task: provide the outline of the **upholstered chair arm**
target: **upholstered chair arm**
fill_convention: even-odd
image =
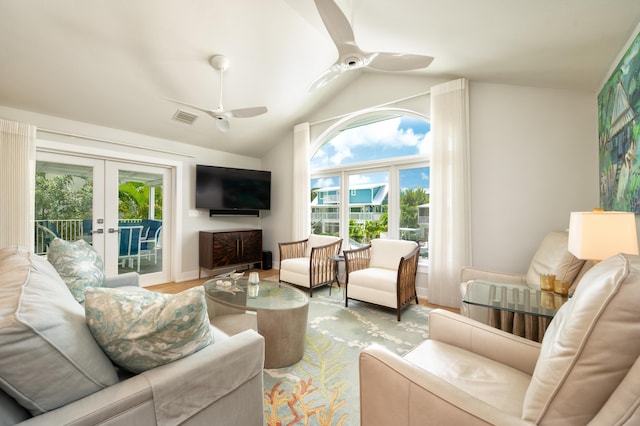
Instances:
[[[279,249],[279,261],[281,261],[292,258],[298,258],[305,257],[306,249],[307,249],[308,239],[290,242],[278,243]]]
[[[311,288],[334,279],[336,272],[336,262],[328,257],[332,256],[336,256],[339,254],[342,242],[342,238],[332,243],[320,246],[312,247],[311,252],[309,269],[309,273]]]
[[[522,274],[517,274],[503,273],[486,270],[469,266],[466,266],[461,269],[461,282],[465,282],[471,280],[484,280],[498,282],[520,283],[525,284],[526,282],[526,276]]]
[[[369,266],[371,255],[371,244],[358,248],[350,250],[344,250],[343,252],[345,259],[345,264],[346,280],[348,284],[348,279],[349,273],[362,269],[368,268]]]
[[[511,334],[457,314],[441,309],[435,309],[429,313],[429,338],[453,345],[512,367],[531,375],[535,367],[540,351],[540,343]]]
[[[415,282],[419,257],[419,246],[416,245],[415,249],[400,259],[397,278],[397,284],[398,288],[397,295],[397,306],[401,307],[412,301],[416,296]]]
[[[361,418],[361,424],[369,426],[395,425],[400,426],[439,425],[447,424],[458,425],[521,425],[530,424],[515,416],[499,411],[493,406],[460,390],[451,384],[379,345],[372,345],[362,351],[359,358]]]
[[[139,287],[139,274],[136,272],[130,272],[122,274],[115,276],[106,278],[104,283],[105,287],[114,288],[120,287],[129,286]]]

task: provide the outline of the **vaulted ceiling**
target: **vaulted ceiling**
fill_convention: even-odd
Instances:
[[[7,0],[0,2],[0,105],[257,157],[284,138],[292,128],[366,70],[351,71],[310,94],[306,87],[336,61],[338,54],[312,0],[120,0],[98,1],[72,0]],[[439,77],[462,77],[489,82],[596,92],[610,67],[640,21],[639,0],[377,0],[336,0],[353,28],[357,42],[363,50],[401,52],[433,56],[436,60],[427,68],[409,74]],[[220,92],[219,73],[209,63],[210,56],[224,54],[230,62],[223,81],[223,104],[226,109],[267,106],[268,113],[252,118],[232,118],[229,132],[219,132],[214,119],[198,110],[167,101],[172,98],[207,109],[217,109]],[[192,126],[172,119],[177,108],[199,115]]]

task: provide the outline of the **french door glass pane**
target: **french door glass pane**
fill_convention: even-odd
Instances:
[[[428,257],[429,208],[429,167],[418,167],[420,168],[404,169],[399,171],[400,201],[400,221],[399,225],[400,239],[417,241],[420,245],[420,256],[424,258]]]
[[[71,241],[83,239],[92,244],[93,203],[93,167],[87,166],[41,161],[36,161],[35,213],[35,253],[45,255],[49,242],[56,237]]]
[[[389,174],[385,171],[349,175],[348,185],[349,231],[350,246],[355,247],[366,244],[373,239],[388,231],[388,208]]]
[[[162,271],[162,219],[163,205],[162,190],[163,176],[159,174],[120,169],[118,175],[118,274],[134,271],[144,274]]]
[[[311,179],[310,183],[311,193],[311,225],[312,233],[317,234],[339,236],[340,232],[340,176],[329,176],[331,177],[315,178]]]

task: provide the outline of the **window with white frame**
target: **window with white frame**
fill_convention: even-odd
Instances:
[[[343,240],[343,249],[367,244],[373,238],[388,238],[414,240],[421,245],[421,261],[425,261],[428,256],[429,206],[429,162],[430,124],[425,118],[408,113],[400,114],[395,110],[386,114],[377,111],[375,115],[355,116],[336,129],[312,156],[310,164],[311,182],[311,221],[313,233],[340,236]]]

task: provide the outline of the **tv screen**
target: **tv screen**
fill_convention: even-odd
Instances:
[[[220,167],[214,166],[196,165],[196,208],[203,208],[213,210],[270,210],[271,172],[267,171]]]

